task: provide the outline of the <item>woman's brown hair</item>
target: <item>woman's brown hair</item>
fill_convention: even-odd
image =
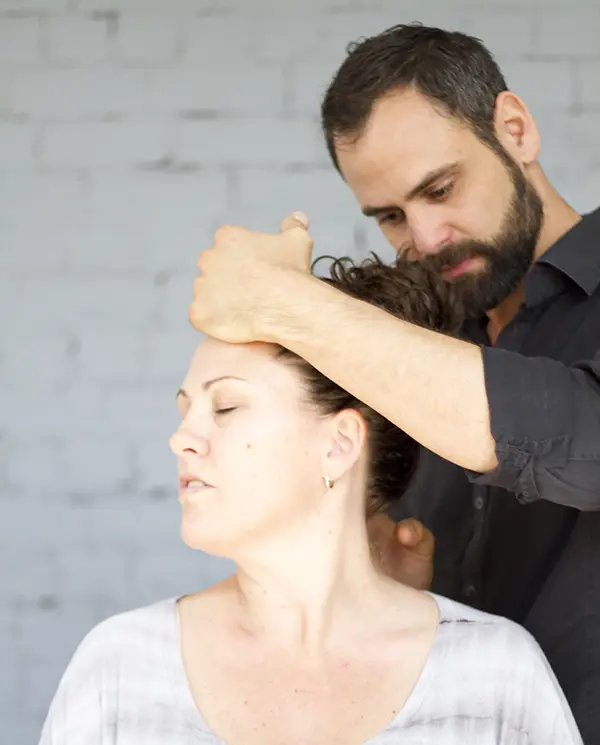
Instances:
[[[349,258],[335,259],[330,268],[330,276],[321,279],[346,294],[378,307],[399,318],[444,333],[456,333],[460,325],[460,310],[451,286],[438,276],[426,271],[420,264],[399,258],[393,266],[383,263],[376,255],[356,264]],[[282,349],[278,355],[279,359],[294,365],[305,384],[309,401],[324,415],[331,415],[348,408],[357,410],[366,421],[369,458],[369,469],[367,487],[367,516],[385,511],[405,493],[417,463],[419,446],[410,436],[323,375],[304,360],[288,350]]]

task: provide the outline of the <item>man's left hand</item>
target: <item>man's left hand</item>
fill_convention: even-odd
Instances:
[[[201,252],[198,262],[200,273],[194,284],[194,299],[189,308],[190,321],[197,330],[224,341],[235,343],[270,340],[268,329],[277,319],[281,300],[285,297],[290,277],[310,274],[311,258],[313,243],[308,231],[308,219],[301,213],[293,213],[284,220],[279,234],[267,234],[232,226],[221,227],[215,234],[213,246]]]

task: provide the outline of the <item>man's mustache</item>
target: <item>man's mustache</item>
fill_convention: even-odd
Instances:
[[[397,255],[396,264],[397,268],[401,269],[407,265],[417,263],[425,270],[437,274],[442,274],[443,272],[464,261],[475,258],[490,258],[494,253],[494,248],[487,244],[475,241],[466,241],[461,243],[453,244],[444,247],[439,253],[420,257],[415,259],[407,259],[408,252],[403,252]]]

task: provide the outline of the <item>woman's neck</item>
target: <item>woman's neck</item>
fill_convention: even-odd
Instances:
[[[307,659],[321,659],[329,649],[343,645],[353,638],[365,635],[365,623],[377,628],[377,623],[389,616],[393,597],[396,604],[402,595],[415,596],[416,592],[402,586],[381,574],[375,567],[371,558],[364,515],[360,509],[340,514],[343,500],[329,503],[329,514],[322,512],[296,526],[290,526],[273,539],[261,542],[260,548],[238,560],[236,574],[231,579],[240,626],[245,633],[270,640],[269,644],[278,646]]]

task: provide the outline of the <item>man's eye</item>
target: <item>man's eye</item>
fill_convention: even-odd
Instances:
[[[402,213],[398,212],[393,212],[385,214],[379,216],[378,219],[379,224],[399,223],[402,221],[403,217]]]
[[[429,192],[429,196],[434,199],[439,200],[446,198],[451,192],[454,184],[448,184],[444,186]]]

